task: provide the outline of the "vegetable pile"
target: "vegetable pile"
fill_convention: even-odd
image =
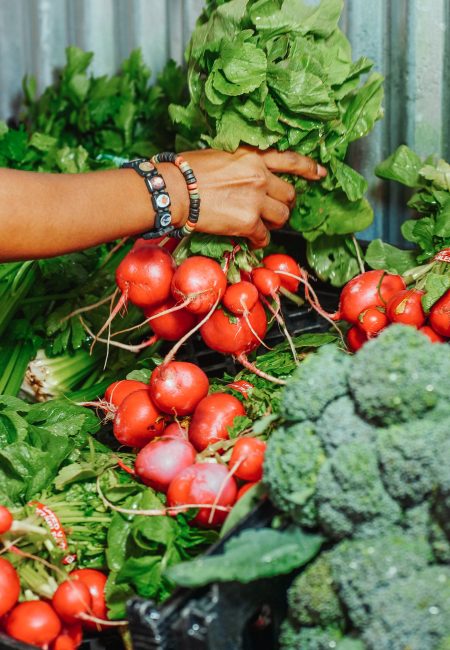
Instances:
[[[286,573],[310,560],[312,545],[323,550],[295,579],[288,594],[289,616],[282,628],[281,643],[283,650],[338,648],[360,650],[442,649],[449,637],[449,558],[448,499],[450,452],[448,441],[450,366],[450,347],[436,346],[414,328],[396,324],[389,327],[354,356],[344,354],[334,345],[325,346],[301,364],[282,393],[279,424],[269,439],[265,457],[263,481],[271,499],[285,516],[285,526],[277,529],[249,529],[225,549],[225,554],[173,567],[168,574],[179,584],[192,585],[235,579],[237,565],[236,548],[264,546],[263,556],[288,544],[291,555],[276,558],[270,567],[256,557],[250,569],[240,564],[242,582],[266,576]],[[292,549],[298,547],[298,555],[292,557]]]
[[[296,0],[232,0],[228,2],[209,2],[194,31],[186,53],[190,102],[186,107],[175,105],[170,107],[171,115],[183,134],[194,141],[198,139],[210,146],[232,152],[241,144],[249,144],[264,150],[271,146],[283,150],[289,149],[314,158],[328,168],[328,178],[313,186],[296,178],[297,204],[291,216],[291,225],[303,234],[308,243],[308,260],[316,275],[339,287],[357,273],[356,249],[351,234],[365,229],[373,219],[372,208],[364,197],[367,187],[366,179],[343,161],[350,143],[368,134],[382,114],[383,78],[374,72],[361,84],[361,79],[374,65],[366,56],[352,62],[350,43],[338,26],[343,0],[325,0],[313,4]]]

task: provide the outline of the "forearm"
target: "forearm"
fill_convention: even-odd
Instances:
[[[49,257],[82,249],[129,235],[136,235],[151,229],[154,222],[154,214],[150,197],[143,180],[132,170],[113,170],[71,175],[38,173],[4,169],[0,169],[0,261]],[[180,172],[172,165],[159,165],[168,187],[172,202],[172,214],[175,225],[182,224],[187,216],[188,198],[186,187]]]

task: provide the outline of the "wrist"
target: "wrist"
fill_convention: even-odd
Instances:
[[[172,224],[177,228],[183,226],[187,221],[189,213],[189,195],[185,181],[179,169],[171,163],[157,163],[157,168],[163,177],[170,197],[171,203]]]

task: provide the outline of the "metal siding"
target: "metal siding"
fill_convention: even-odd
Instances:
[[[382,236],[392,241],[399,239],[399,225],[406,214],[404,192],[394,184],[380,183],[373,175],[373,167],[403,142],[425,155],[435,153],[450,159],[450,0],[346,0],[341,24],[352,43],[355,57],[365,55],[375,60],[375,66],[386,78],[385,118],[369,137],[353,146],[350,155],[353,164],[369,178],[369,197],[375,208],[376,218],[373,226],[364,233],[368,237]],[[95,74],[112,74],[134,47],[141,47],[144,57],[155,76],[169,57],[181,62],[187,41],[204,0],[0,0],[0,118],[5,119],[14,113],[21,93],[21,81],[25,74],[35,75],[40,90],[52,81],[55,69],[64,63],[66,45],[73,44],[94,52],[93,70]]]

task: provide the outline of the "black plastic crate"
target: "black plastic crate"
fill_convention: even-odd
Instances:
[[[280,624],[286,613],[286,592],[290,579],[289,575],[276,578],[258,580],[246,585],[234,582],[213,584],[207,587],[196,589],[177,589],[165,603],[158,606],[154,602],[141,598],[133,598],[128,604],[128,615],[134,650],[276,650]],[[178,358],[195,362],[210,376],[220,376],[226,373],[233,375],[243,368],[229,357],[208,349],[197,334],[180,351]],[[330,325],[306,304],[299,307],[290,301],[282,300],[282,309],[288,331],[294,336],[302,333],[327,331]],[[247,528],[259,528],[269,525],[276,512],[269,502],[263,502],[222,539],[206,551],[207,555],[221,553],[225,542],[233,535]],[[305,243],[299,234],[291,231],[273,232],[273,241],[284,246],[287,252],[297,259],[301,265],[305,264]],[[112,631],[83,640],[81,650],[124,650],[121,638],[116,632]],[[314,286],[324,310],[334,312],[338,302],[338,291],[320,282],[315,282]],[[35,647],[14,640],[0,633],[0,650],[31,650]],[[270,347],[284,341],[284,336],[275,323],[265,338]],[[106,441],[111,436],[106,426],[103,432]]]

